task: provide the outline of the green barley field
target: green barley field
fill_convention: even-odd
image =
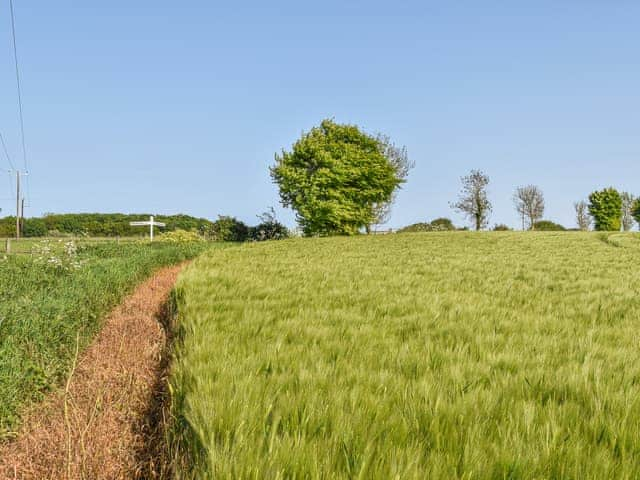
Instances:
[[[206,252],[182,276],[176,291],[178,342],[171,377],[174,423],[171,432],[178,478],[450,479],[640,479],[640,236],[629,234],[454,232],[346,238],[302,239],[251,244]]]

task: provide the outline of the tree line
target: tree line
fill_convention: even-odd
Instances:
[[[42,217],[26,218],[22,219],[21,231],[23,237],[68,236],[113,237],[125,237],[146,236],[147,230],[128,225],[131,221],[149,220],[149,214],[94,213],[60,214],[47,213]],[[288,229],[276,219],[274,210],[270,210],[258,216],[259,224],[250,226],[231,216],[221,216],[215,221],[182,214],[174,215],[156,215],[154,219],[167,225],[160,231],[169,232],[181,230],[195,232],[211,240],[240,242],[247,241],[259,241],[286,238],[289,234]],[[0,218],[0,237],[15,237],[16,229],[15,216]]]
[[[376,226],[386,223],[399,190],[416,164],[409,158],[406,147],[395,145],[387,135],[365,133],[357,125],[339,124],[330,119],[325,119],[295,142],[289,151],[283,150],[275,156],[275,163],[269,168],[272,181],[278,186],[281,204],[293,209],[302,232],[305,236],[350,235],[369,232]],[[107,236],[144,236],[139,228],[129,226],[129,222],[148,219],[149,214],[87,214],[46,214],[41,218],[27,218],[22,225],[23,235],[27,237],[66,235]],[[166,231],[182,230],[193,231],[211,239],[227,241],[264,240],[286,238],[291,233],[276,219],[273,210],[259,216],[260,224],[249,226],[233,217],[221,216],[215,221],[186,215],[156,216],[157,221],[166,223]],[[632,229],[634,220],[640,223],[640,199],[629,193],[610,187],[590,194],[588,199],[574,203],[577,228],[615,231]],[[469,220],[472,228],[479,231],[488,227],[492,206],[488,193],[489,177],[480,170],[473,170],[462,178],[462,188],[457,199],[449,205]],[[545,202],[542,190],[534,185],[517,187],[513,195],[514,206],[521,219],[523,230],[564,230],[562,226],[544,219]],[[435,231],[456,229],[450,219],[442,218],[409,226],[402,231]],[[0,218],[0,237],[15,236],[15,217]],[[510,229],[505,225],[495,225],[494,230]]]
[[[582,200],[574,203],[575,216],[578,229],[585,231],[590,229],[592,225],[596,231],[630,231],[633,227],[634,221],[640,225],[640,198],[628,192],[620,192],[612,187],[593,192],[588,196],[588,201]],[[481,230],[487,226],[492,207],[487,192],[489,177],[481,171],[473,170],[469,175],[462,177],[463,188],[460,193],[458,201],[452,204],[453,208],[471,220],[476,230]],[[545,202],[542,190],[533,184],[517,188],[513,196],[513,200],[516,211],[522,217],[522,230],[565,230],[562,226],[542,220],[545,208]]]
[[[372,227],[386,222],[398,191],[407,180],[409,172],[416,165],[409,159],[406,148],[395,145],[386,135],[364,133],[357,125],[341,124],[327,118],[295,142],[290,150],[275,155],[275,163],[270,169],[271,179],[278,186],[282,205],[293,209],[303,233],[308,236],[349,235],[370,231]],[[627,192],[620,193],[612,187],[590,194],[588,201],[575,202],[576,222],[580,230],[588,230],[592,224],[596,230],[631,230],[634,219],[640,223],[640,200]],[[481,171],[473,170],[462,178],[462,188],[457,200],[451,203],[452,208],[466,217],[476,231],[488,228],[492,205],[488,193],[489,177]],[[535,184],[517,187],[513,195],[514,206],[521,220],[523,230],[564,230],[562,226],[543,218],[545,207],[544,194]],[[454,229],[449,219],[437,219],[433,222],[416,224],[407,227],[402,231],[429,231]],[[509,229],[504,225],[496,225],[495,229]]]
[[[112,237],[121,236],[139,236],[145,233],[140,227],[133,227],[128,224],[132,221],[148,220],[150,215],[145,213],[135,214],[109,213],[73,213],[61,214],[47,213],[41,217],[23,218],[22,233],[25,237],[61,236],[69,235],[78,236]],[[193,230],[203,233],[212,226],[212,221],[202,218],[198,218],[182,214],[176,215],[157,215],[154,219],[167,224],[163,231],[186,230]],[[15,216],[0,219],[0,237],[7,237],[14,236],[16,232],[16,225]]]

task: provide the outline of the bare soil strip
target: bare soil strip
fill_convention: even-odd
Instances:
[[[162,434],[158,422],[164,392],[167,336],[162,324],[167,298],[182,266],[173,266],[161,270],[142,284],[106,318],[103,328],[89,348],[80,355],[66,385],[42,403],[33,407],[24,417],[23,427],[14,441],[0,445],[0,479],[110,479],[158,478],[164,476],[157,458]]]

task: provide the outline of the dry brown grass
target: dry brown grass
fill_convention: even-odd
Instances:
[[[15,440],[0,446],[0,478],[13,479],[101,479],[163,478],[165,474],[161,461],[162,429],[162,401],[165,394],[164,377],[167,337],[160,321],[165,313],[166,299],[182,266],[174,266],[162,270],[138,287],[105,321],[104,327],[90,347],[78,357],[66,386],[26,413],[23,422],[24,426]]]

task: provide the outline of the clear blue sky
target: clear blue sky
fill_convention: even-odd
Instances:
[[[476,167],[491,176],[490,195],[495,207],[490,223],[519,224],[510,199],[515,186],[532,183],[544,189],[548,205],[546,217],[573,226],[572,204],[596,188],[612,185],[640,195],[640,3],[636,1],[577,0],[522,2],[326,1],[218,2],[214,1],[112,0],[103,2],[15,0],[30,177],[30,215],[76,211],[186,213],[212,218],[227,213],[252,223],[269,206],[279,206],[277,191],[267,173],[275,152],[290,146],[299,135],[326,117],[357,124],[371,132],[384,132],[406,147],[417,164],[393,211],[391,227],[445,215],[464,223],[448,206],[459,190],[459,177]],[[0,0],[0,127],[16,163],[21,163],[7,0]],[[4,215],[13,208],[8,174],[1,173],[0,202]],[[282,219],[292,226],[294,214],[277,208]]]

